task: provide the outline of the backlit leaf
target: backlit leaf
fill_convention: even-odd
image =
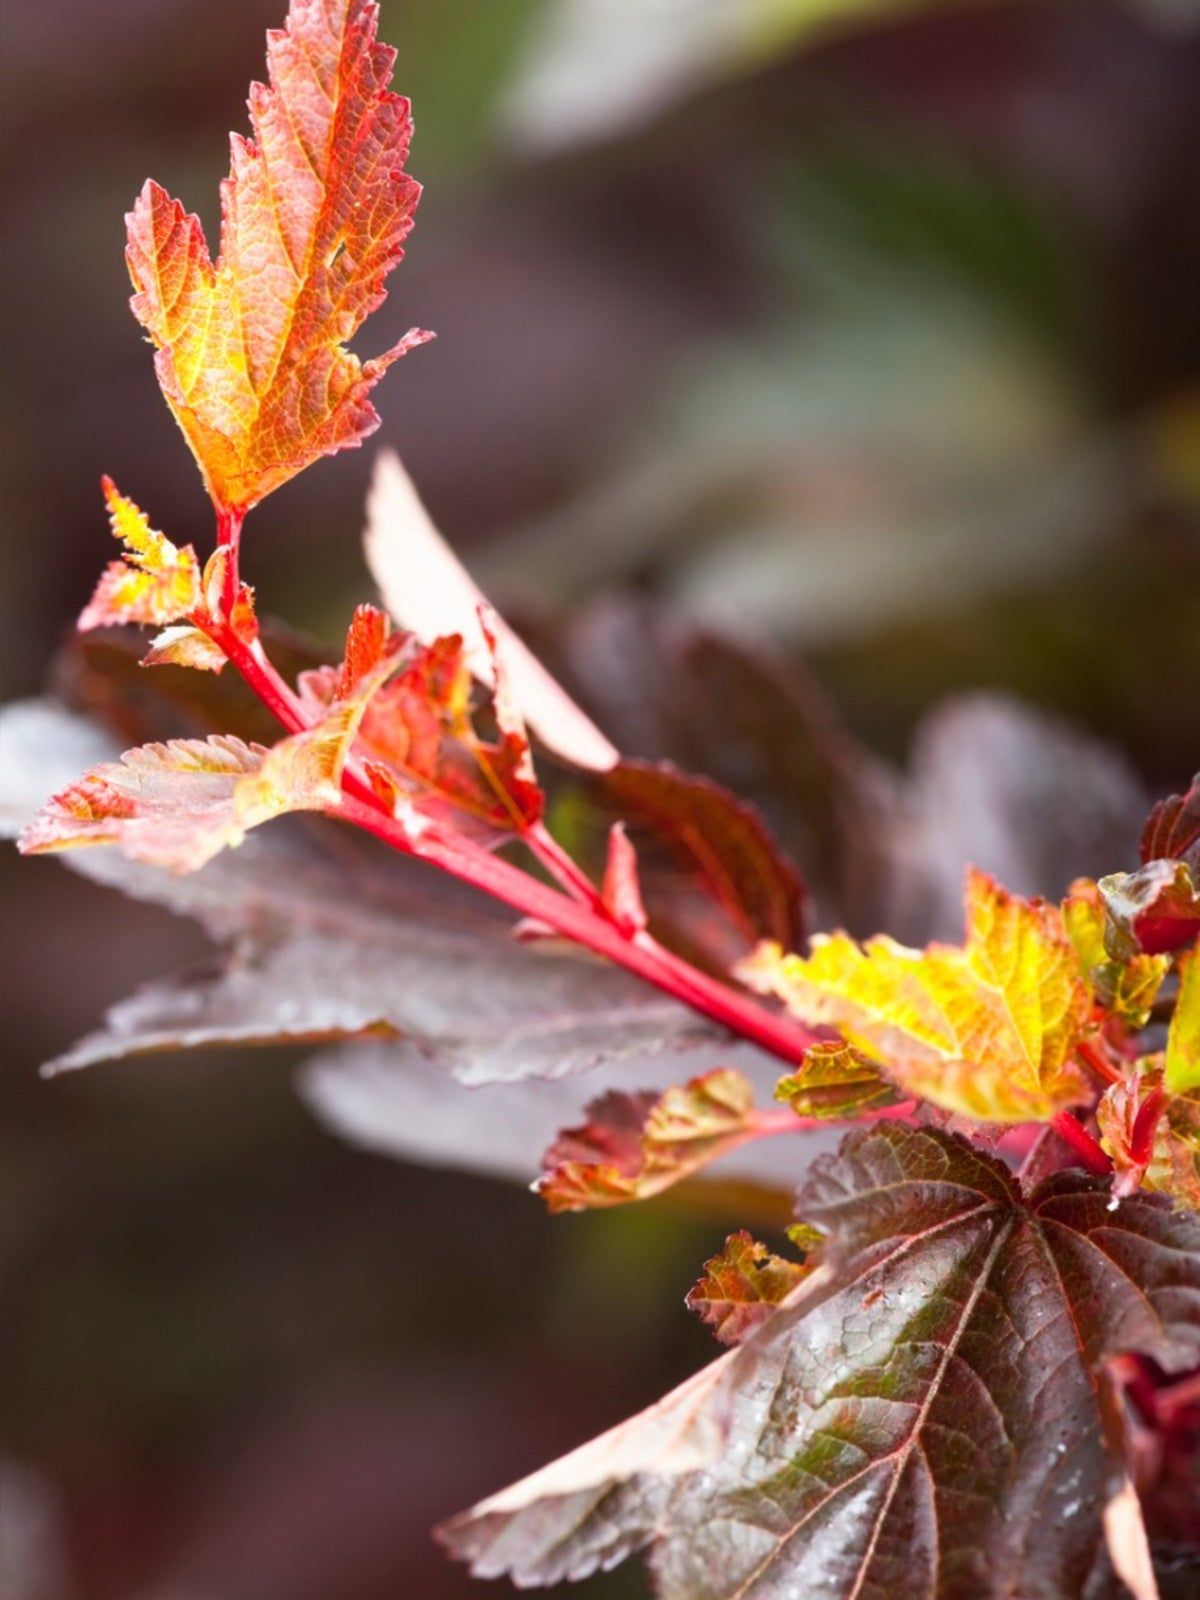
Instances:
[[[815,1045],[808,1050],[798,1071],[780,1078],[774,1095],[799,1115],[806,1117],[849,1118],[859,1112],[897,1103],[901,1098],[876,1065],[858,1050],[839,1041]]]
[[[379,423],[368,393],[390,363],[428,335],[414,330],[384,355],[362,364],[345,345],[384,297],[384,279],[401,258],[420,189],[403,171],[411,133],[409,102],[388,91],[395,52],[376,41],[377,7],[371,0],[292,0],[285,28],[267,34],[269,83],[252,85],[249,104],[254,138],[232,137],[232,171],[222,186],[221,252],[213,263],[199,221],[155,183],[148,181],[128,218],[127,259],[135,290],[131,306],[157,348],[155,364],[160,386],[200,466],[218,510],[245,510],[320,456],[360,442]]]
[[[1180,956],[1177,962],[1180,984],[1167,1041],[1165,1067],[1165,1085],[1172,1095],[1200,1089],[1200,944],[1194,949]]]
[[[180,872],[196,871],[220,851],[240,844],[248,830],[292,810],[333,810],[340,799],[341,774],[368,699],[378,680],[367,676],[347,699],[334,701],[318,722],[268,749],[225,735],[148,745],[126,752],[119,762],[97,766],[49,801],[18,838],[23,853],[38,853],[94,845],[116,844],[129,858]]]
[[[684,1087],[671,1087],[663,1095],[610,1093],[590,1104],[587,1123],[563,1133],[544,1155],[545,1172],[534,1187],[554,1213],[618,1205],[656,1195],[744,1141],[753,1127],[753,1090],[744,1075],[720,1068],[693,1079]]]
[[[752,986],[778,995],[804,1022],[839,1026],[848,1042],[879,1064],[902,1089],[948,1109],[990,1122],[1042,1120],[1087,1096],[1087,1082],[1072,1053],[1090,1018],[1090,993],[1056,907],[1010,895],[984,874],[971,872],[966,886],[967,938],[963,948],[933,943],[923,951],[910,950],[881,935],[860,947],[845,934],[815,937],[808,959],[764,947],[740,969]]]
[[[111,478],[102,480],[113,536],[125,546],[122,557],[108,564],[89,603],[77,621],[82,631],[110,624],[140,623],[161,626],[188,616],[202,601],[201,571],[193,547],[177,548],[165,535],[151,528],[147,517],[134,502],[119,493]]]
[[[1118,1352],[1141,1352],[1170,1374],[1194,1367],[1200,1348],[1200,1219],[1140,1193],[1111,1210],[1107,1184],[1077,1173],[1059,1173],[1026,1198],[1003,1165],[945,1133],[890,1124],[849,1135],[836,1159],[817,1162],[799,1196],[800,1212],[823,1233],[822,1263],[742,1345],[639,1418],[482,1504],[441,1530],[442,1540],[480,1576],[510,1575],[523,1586],[583,1577],[647,1545],[660,1600],[770,1600],[821,1595],[826,1600],[1026,1600],[1127,1600],[1107,1551],[1101,1516],[1122,1472],[1107,1450],[1096,1369]],[[702,1461],[661,1457],[661,1418],[677,1419]]]
[[[375,790],[393,809],[401,803],[435,818],[451,816],[456,827],[488,837],[523,830],[541,816],[542,801],[523,728],[503,703],[503,676],[490,707],[496,731],[490,737],[477,733],[472,676],[460,636],[441,637],[427,646],[408,634],[392,632],[382,611],[360,605],[348,634],[345,658],[340,668],[325,667],[302,673],[298,685],[301,702],[316,717],[362,673],[385,661],[388,680],[372,695],[362,718],[357,747]]]
[[[749,1336],[812,1269],[809,1264],[786,1260],[771,1253],[748,1233],[740,1230],[729,1237],[721,1253],[706,1262],[704,1274],[686,1297],[686,1305],[708,1324],[722,1344],[736,1345]]]

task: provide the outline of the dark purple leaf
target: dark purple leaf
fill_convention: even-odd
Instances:
[[[1102,1510],[1124,1474],[1104,1440],[1097,1370],[1109,1356],[1130,1350],[1152,1357],[1168,1374],[1194,1366],[1200,1349],[1200,1219],[1141,1193],[1112,1208],[1107,1185],[1077,1173],[1058,1173],[1026,1199],[1008,1170],[957,1137],[890,1124],[848,1136],[836,1158],[817,1162],[799,1196],[800,1213],[825,1236],[821,1264],[745,1344],[638,1419],[475,1508],[443,1529],[443,1540],[479,1574],[545,1584],[586,1574],[648,1546],[661,1600],[1013,1600],[1116,1600],[1126,1594],[1107,1553]],[[666,1424],[674,1424],[674,1449],[663,1449]]]

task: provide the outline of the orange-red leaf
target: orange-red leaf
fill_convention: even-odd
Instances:
[[[1089,1021],[1091,994],[1057,908],[1009,894],[986,875],[973,870],[966,885],[967,938],[963,948],[934,943],[918,952],[879,936],[860,946],[843,933],[815,937],[809,959],[764,947],[742,967],[743,976],[761,990],[777,993],[804,1022],[839,1025],[849,1042],[879,1064],[906,1091],[968,1116],[995,1122],[1042,1120],[1086,1097],[1089,1088],[1073,1052]]]
[[[661,1095],[611,1092],[588,1105],[588,1123],[564,1133],[546,1153],[544,1174],[534,1186],[553,1213],[611,1206],[652,1197],[699,1170],[702,1166],[740,1144],[753,1129],[754,1110],[752,1087],[743,1075],[730,1069],[715,1069]]]
[[[711,1327],[718,1341],[728,1345],[739,1344],[764,1322],[771,1312],[812,1269],[809,1264],[790,1261],[770,1253],[765,1246],[744,1230],[731,1234],[721,1252],[706,1262],[703,1275],[686,1297],[686,1305]]]
[[[221,254],[212,262],[199,220],[155,183],[148,181],[128,218],[127,259],[135,290],[131,307],[157,347],[156,368],[161,388],[195,455],[217,508],[246,510],[320,456],[360,442],[379,423],[368,393],[390,363],[428,335],[414,330],[384,355],[362,363],[345,345],[385,296],[384,279],[400,259],[421,189],[403,170],[411,133],[409,103],[388,91],[395,51],[376,42],[377,7],[372,0],[292,0],[286,26],[267,35],[268,85],[253,84],[249,102],[254,138],[233,137],[231,173],[222,186]]]
[[[279,815],[296,810],[335,810],[339,802],[342,771],[368,702],[389,666],[385,662],[357,682],[348,698],[336,699],[313,725],[268,749],[225,735],[142,746],[126,753],[119,762],[101,764],[49,801],[22,834],[18,844],[24,853],[41,853],[98,844],[117,844],[129,857],[180,872],[196,871],[222,849],[239,845],[248,830]]]
[[[107,476],[101,481],[113,535],[124,547],[123,555],[106,568],[87,607],[80,615],[77,625],[83,632],[100,626],[133,623],[161,626],[179,621],[195,609],[202,599],[201,571],[193,547],[176,547],[165,535],[151,528],[147,517],[133,501],[122,495]]]
[[[485,737],[475,728],[472,675],[461,638],[455,635],[424,646],[407,633],[390,632],[386,616],[371,606],[359,606],[348,634],[341,668],[324,668],[302,674],[298,687],[302,702],[317,714],[339,693],[346,693],[381,661],[387,664],[390,680],[371,698],[361,725],[358,748],[376,792],[394,808],[406,804],[433,818],[453,814],[455,825],[489,838],[523,829],[542,815],[542,795],[535,779],[525,730],[504,704],[502,677],[491,706],[494,734]]]

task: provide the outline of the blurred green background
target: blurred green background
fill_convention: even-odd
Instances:
[[[899,759],[917,717],[944,692],[1005,686],[1114,740],[1158,789],[1200,765],[1200,19],[1186,1],[925,5],[844,0],[384,0],[382,24],[417,116],[412,168],[427,186],[409,250],[362,348],[382,348],[414,322],[438,331],[381,389],[382,439],[399,449],[440,524],[499,602],[552,611],[622,587],[808,662],[868,743]],[[7,851],[0,862],[4,923],[0,1163],[0,1589],[13,1600],[441,1600],[481,1592],[430,1545],[430,1524],[644,1403],[710,1355],[681,1298],[725,1227],[666,1209],[549,1222],[525,1192],[405,1167],[346,1149],[316,1126],[294,1096],[285,1053],[132,1063],[44,1086],[35,1069],[133,984],[203,949],[191,927]],[[216,187],[280,0],[4,0],[2,27],[6,246],[0,266],[7,352],[0,444],[7,526],[0,550],[0,673],[6,698],[35,691],[109,551],[96,481],[106,470],[176,539],[208,540],[207,504],[126,305],[122,214],[150,172],[216,228]],[[367,586],[358,544],[371,446],[305,474],[254,515],[245,562],[264,607],[333,642]],[[575,1591],[596,1599],[648,1593],[633,1567]]]

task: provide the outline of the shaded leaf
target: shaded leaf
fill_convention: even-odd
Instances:
[[[661,1600],[732,1600],[736,1596],[928,1596],[932,1600],[1006,1600],[1010,1596],[1115,1600],[1124,1594],[1107,1554],[1101,1516],[1118,1471],[1105,1445],[1095,1369],[1111,1354],[1138,1350],[1172,1373],[1194,1365],[1200,1346],[1200,1220],[1141,1194],[1110,1210],[1106,1185],[1078,1174],[1058,1174],[1025,1199],[1007,1169],[958,1139],[932,1130],[883,1126],[849,1135],[837,1159],[817,1162],[800,1196],[800,1212],[825,1235],[821,1265],[744,1344],[643,1415],[445,1526],[440,1537],[478,1576],[510,1575],[523,1585],[585,1576],[648,1545]],[[658,1460],[663,1417],[680,1418],[703,1461]]]
[[[1145,805],[1143,787],[1123,754],[1068,722],[995,692],[951,696],[922,719],[912,740],[908,784],[898,812],[887,831],[893,906],[875,925],[907,940],[954,936],[964,868],[970,863],[1020,895],[1059,899],[1077,877],[1095,877],[1131,857]],[[913,936],[901,930],[924,917],[930,925]]]
[[[421,920],[386,917],[365,907],[331,908],[318,928],[244,945],[222,962],[150,984],[111,1009],[102,1027],[51,1064],[51,1070],[68,1070],[130,1055],[235,1043],[266,1043],[384,1033],[400,1034],[431,1062],[471,1085],[562,1076],[625,1057],[711,1045],[717,1035],[682,1007],[586,958],[516,947],[498,934],[448,932]]]
[[[137,623],[161,626],[188,616],[202,600],[201,572],[195,551],[190,545],[179,549],[165,535],[151,528],[147,517],[134,502],[120,494],[112,480],[106,477],[102,484],[113,536],[125,546],[122,557],[108,565],[91,599],[77,621],[79,629],[86,631],[102,626]]]
[[[1109,946],[1118,958],[1139,949],[1149,955],[1172,952],[1200,936],[1200,889],[1194,883],[1190,869],[1183,861],[1153,860],[1132,873],[1117,873],[1100,879],[1098,887],[1109,916]]]
[[[642,895],[637,857],[623,823],[615,822],[609,830],[607,855],[602,887],[603,903],[619,927],[629,935],[644,931],[649,923]]]
[[[813,1266],[777,1257],[743,1230],[728,1237],[722,1252],[706,1262],[703,1275],[686,1297],[686,1305],[711,1327],[721,1344],[737,1345],[755,1331],[808,1273]]]
[[[213,263],[199,221],[155,183],[148,181],[129,216],[127,260],[135,291],[131,307],[157,347],[155,365],[161,389],[186,437],[218,510],[246,510],[321,455],[358,443],[379,423],[368,393],[390,363],[429,335],[413,330],[390,351],[363,364],[345,345],[384,297],[384,279],[401,258],[420,189],[403,171],[411,133],[409,103],[388,91],[395,52],[376,41],[377,7],[369,0],[292,0],[286,26],[267,35],[269,86],[252,85],[249,104],[254,139],[232,138],[232,172],[223,185],[220,253]]]
[[[544,1173],[534,1186],[552,1212],[575,1211],[617,1205],[651,1197],[698,1171],[701,1167],[740,1144],[754,1131],[753,1087],[740,1072],[718,1068],[661,1094],[610,1092],[589,1104],[587,1122],[562,1134],[544,1155]]]
[[[1141,861],[1145,863],[1162,859],[1184,860],[1195,869],[1200,870],[1200,774],[1198,772],[1186,794],[1171,796],[1155,805],[1146,821],[1140,843]]]
[[[623,759],[596,779],[591,789],[602,802],[602,815],[620,816],[637,851],[646,902],[654,930],[664,943],[722,973],[761,939],[772,938],[792,949],[805,937],[805,891],[801,879],[755,810],[709,779],[680,771],[670,764]]]
[[[1113,1399],[1113,1421],[1121,1452],[1140,1499],[1150,1537],[1166,1546],[1170,1568],[1180,1574],[1184,1583],[1200,1574],[1200,1526],[1194,1512],[1200,1496],[1200,1367],[1168,1375],[1148,1356],[1127,1353],[1114,1356],[1104,1363],[1103,1376]],[[1183,1588],[1171,1587],[1170,1594],[1184,1594]],[[1190,1552],[1191,1560],[1180,1560],[1180,1552]]]
[[[989,1122],[1047,1120],[1055,1111],[1086,1098],[1087,1083],[1072,1054],[1090,1016],[1090,995],[1057,908],[1011,895],[982,873],[970,872],[966,892],[967,939],[963,948],[936,944],[923,951],[910,950],[881,935],[858,947],[846,934],[816,935],[808,959],[765,947],[741,967],[742,974],[755,988],[778,995],[797,1016],[810,1023],[835,1025],[906,1091],[946,1108]]]
[[[780,1079],[775,1090],[775,1097],[803,1117],[849,1118],[860,1112],[898,1103],[901,1098],[876,1065],[858,1050],[838,1041],[815,1045],[807,1051],[799,1070]]]
[[[409,1162],[480,1173],[527,1185],[559,1131],[579,1122],[590,1082],[573,1076],[508,1078],[463,1082],[471,1063],[455,1059],[462,1043],[443,1038],[432,1049],[401,1039],[361,1039],[328,1048],[304,1064],[300,1078],[301,1093],[321,1121],[357,1146]],[[678,1033],[667,1018],[656,1036],[649,1019],[639,1048],[634,1014],[626,1009],[604,1036],[596,1032],[597,1056],[590,1062],[578,1052],[579,1071],[602,1064],[604,1085],[611,1090],[662,1093],[686,1074],[734,1064],[766,1100],[777,1075],[777,1062],[752,1048],[687,1031],[686,1014],[677,1013]],[[759,1139],[732,1149],[698,1176],[692,1192],[702,1183],[717,1191],[722,1184],[754,1185],[756,1199],[769,1189],[772,1211],[776,1194],[785,1197],[780,1215],[786,1215],[787,1199],[813,1158],[835,1147],[843,1129],[807,1132],[802,1140]],[[532,1025],[535,995],[527,995],[532,1024],[523,1039],[514,1036],[511,1072],[556,1070],[549,1052],[553,1043],[573,1054],[576,1041],[566,1034],[548,1042],[544,1057]],[[470,1043],[488,1069],[500,1058],[484,1059],[485,1038]],[[735,1197],[744,1206],[749,1201],[743,1186]],[[482,964],[471,983],[486,982]],[[732,1197],[718,1213],[727,1217]]]

